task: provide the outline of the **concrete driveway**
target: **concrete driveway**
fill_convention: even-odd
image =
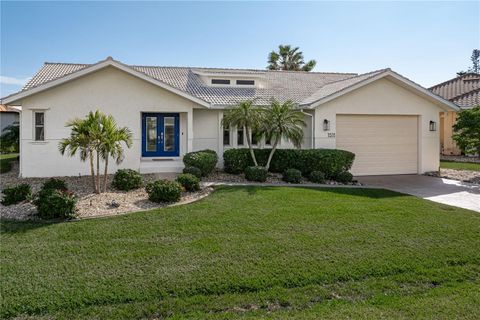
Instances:
[[[448,205],[469,209],[475,211],[480,212],[480,186],[478,185],[448,179],[418,175],[393,175],[389,176],[366,176],[356,178],[361,182],[371,187],[377,187],[413,195],[425,199]]]

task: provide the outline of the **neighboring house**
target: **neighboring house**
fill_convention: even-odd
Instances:
[[[480,74],[474,73],[468,73],[434,86],[429,89],[434,93],[454,103],[463,110],[472,108],[476,106],[480,105]],[[440,135],[441,153],[444,155],[461,155],[461,150],[456,145],[452,137],[453,131],[453,125],[455,124],[457,113],[456,111],[448,111],[440,113]]]
[[[3,105],[0,105],[0,134],[2,134],[5,128],[15,123],[19,123],[19,111],[18,109]]]
[[[459,110],[455,105],[389,69],[381,70],[359,75],[350,73],[330,73],[150,66],[130,66],[109,58],[94,64],[46,63],[21,91],[3,99],[4,104],[22,105],[20,174],[25,177],[43,176],[82,175],[88,174],[88,165],[78,159],[60,155],[58,148],[59,141],[69,135],[70,129],[64,126],[66,122],[76,117],[84,117],[89,111],[98,109],[114,116],[120,126],[128,126],[133,132],[133,148],[126,150],[125,160],[119,167],[136,169],[142,172],[177,172],[183,169],[182,156],[187,152],[209,148],[216,151],[221,159],[225,149],[247,146],[243,128],[222,128],[221,123],[224,110],[243,100],[256,98],[257,104],[267,104],[272,97],[282,101],[292,99],[305,114],[306,128],[302,148],[339,148],[353,151],[357,156],[351,172],[356,175],[413,174],[439,169],[439,132],[434,128],[439,119],[439,113]],[[257,148],[269,147],[266,141],[257,141]],[[290,143],[282,142],[280,148],[291,147]],[[118,168],[112,165],[110,173]]]

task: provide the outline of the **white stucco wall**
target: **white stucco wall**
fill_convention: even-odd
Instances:
[[[76,157],[71,158],[60,154],[58,150],[58,143],[63,138],[68,137],[70,129],[65,127],[66,122],[76,117],[84,117],[89,111],[99,109],[103,112],[114,116],[119,126],[127,126],[133,132],[133,145],[131,149],[126,149],[125,160],[119,167],[140,170],[144,167],[144,172],[153,171],[179,171],[182,167],[181,157],[164,161],[150,161],[146,159],[141,160],[141,112],[180,112],[180,140],[181,152],[180,156],[186,152],[188,147],[192,147],[193,137],[189,133],[187,119],[192,117],[194,108],[204,108],[188,100],[112,67],[108,67],[99,71],[48,90],[23,99],[21,103],[23,107],[21,131],[21,175],[25,177],[84,175],[89,173],[89,168],[87,164],[82,162]],[[45,142],[33,142],[33,114],[36,110],[45,112]],[[117,170],[117,166],[111,162],[110,172]]]
[[[315,110],[315,148],[336,148],[336,142],[335,137],[328,137],[328,133],[336,133],[336,114],[367,114],[390,115],[417,115],[419,118],[419,123],[418,134],[419,132],[418,151],[419,160],[418,167],[419,173],[438,170],[439,164],[439,131],[429,131],[429,122],[433,121],[437,122],[437,128],[439,123],[439,112],[442,111],[437,105],[405,88],[391,81],[384,78],[374,82],[340,97],[318,106]],[[330,131],[323,131],[323,123],[324,119],[330,120]]]

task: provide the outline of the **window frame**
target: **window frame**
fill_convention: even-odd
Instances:
[[[212,78],[210,83],[212,84],[210,85],[229,85],[231,84],[231,80],[230,79],[226,79]]]
[[[46,127],[45,122],[46,124],[46,118],[45,116],[46,112],[44,111],[34,111],[33,114],[33,141],[36,142],[42,142],[46,141],[45,137],[46,133]],[[37,128],[43,128],[43,139],[37,139]],[[37,124],[37,114],[42,114],[43,116],[43,123],[40,125]]]
[[[237,86],[255,86],[255,80],[243,79],[237,79],[235,83],[236,83]]]

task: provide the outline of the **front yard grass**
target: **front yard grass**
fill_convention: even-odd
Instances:
[[[29,316],[44,319],[112,319],[127,318],[223,319],[294,318],[302,319],[375,318],[394,318],[477,319],[480,314],[480,215],[471,211],[455,208],[384,190],[334,188],[220,187],[210,196],[196,203],[116,217],[63,223],[11,222],[3,221],[1,228],[1,317]]]
[[[466,162],[462,162],[448,161],[442,160],[440,163],[440,167],[446,169],[466,170],[475,171],[480,171],[480,163]]]

